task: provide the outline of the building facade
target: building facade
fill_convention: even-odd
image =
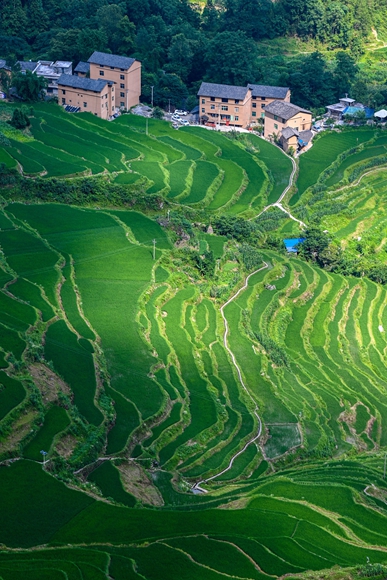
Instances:
[[[250,84],[245,87],[210,83],[203,82],[198,92],[199,102],[199,118],[201,123],[231,125],[237,127],[246,127],[264,121],[266,106],[275,100],[282,100],[285,102],[290,102],[290,90],[286,87],[275,87],[263,85],[256,85]]]
[[[312,113],[309,111],[291,103],[279,101],[274,101],[265,108],[264,136],[268,137],[280,134],[283,129],[287,128],[291,128],[299,131],[310,130],[312,123]]]
[[[113,114],[115,110],[115,87],[113,82],[105,80],[96,80],[70,75],[62,75],[58,83],[58,100],[59,104],[77,109],[78,111],[89,112],[103,119],[109,119]]]
[[[141,92],[141,63],[133,58],[126,57],[98,52],[94,52],[88,60],[90,67],[90,79],[108,80],[114,82],[116,87],[115,104],[116,109],[129,109],[138,104]]]
[[[132,58],[98,52],[94,52],[87,63],[80,62],[74,70],[75,75],[68,75],[62,74],[58,82],[58,103],[82,111],[88,111],[104,119],[108,119],[120,109],[128,109],[138,104],[141,92],[141,63]]]

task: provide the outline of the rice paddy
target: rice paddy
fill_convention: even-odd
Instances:
[[[1,498],[0,577],[35,579],[217,579],[261,580],[286,575],[296,576],[342,566],[345,577],[356,578],[359,565],[387,562],[387,489],[384,477],[384,454],[387,443],[386,318],[387,288],[368,279],[338,275],[279,251],[258,248],[264,261],[242,289],[246,275],[237,256],[238,246],[228,237],[207,233],[208,223],[198,225],[195,239],[176,243],[166,223],[164,207],[148,215],[112,207],[104,210],[57,204],[19,203],[4,203],[0,212],[0,242],[2,254],[0,277],[0,493]],[[275,201],[288,183],[292,163],[282,152],[257,137],[236,143],[219,133],[195,127],[173,131],[167,124],[150,119],[147,136],[142,119],[128,114],[109,124],[88,115],[69,116],[54,107],[38,104],[31,131],[35,139],[9,149],[28,165],[34,153],[44,175],[52,176],[59,159],[64,170],[103,172],[129,187],[134,171],[145,192],[160,192],[172,209],[197,210],[201,220],[215,212],[252,217],[265,205]],[[384,154],[383,136],[366,129],[319,139],[307,170],[309,151],[300,161],[301,198],[311,215],[327,202],[345,204],[347,209],[323,215],[320,222],[344,244],[374,244],[375,255],[385,251],[385,170],[381,167],[349,185],[345,182],[361,164]],[[210,250],[217,264],[208,280],[193,270],[192,248],[202,255]],[[359,137],[365,147],[350,154],[325,175],[340,148],[356,148]],[[312,187],[320,177],[327,188],[322,199],[310,204]],[[275,234],[299,231],[286,220],[280,221]],[[84,154],[69,145],[75,130]],[[57,121],[58,141],[53,130]]]

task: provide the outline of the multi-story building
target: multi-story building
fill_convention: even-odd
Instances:
[[[69,106],[82,111],[89,111],[102,118],[107,119],[120,109],[129,109],[139,103],[139,99],[141,92],[141,63],[132,58],[98,52],[94,52],[87,62],[80,62],[74,70],[75,74],[70,76],[62,75],[58,83],[59,88],[58,95],[59,103]]]
[[[274,101],[265,108],[264,133],[264,137],[278,137],[285,151],[292,147],[297,150],[298,145],[305,145],[311,139],[312,113],[307,110],[290,103],[281,101]]]
[[[59,104],[66,106],[70,106],[73,112],[83,111],[84,112],[90,112],[103,119],[109,119],[113,114],[115,110],[115,87],[113,81],[103,80],[98,80],[64,74],[60,78],[58,83],[59,87],[59,95],[58,93]]]
[[[249,84],[245,87],[210,83],[203,82],[198,92],[199,100],[199,117],[201,122],[208,122],[216,124],[221,124],[232,125],[236,127],[245,127],[255,124],[260,120],[264,119],[266,106],[275,100],[290,101],[290,90],[286,87],[274,87],[270,86]]]
[[[129,109],[139,103],[139,99],[141,92],[141,63],[133,58],[98,52],[94,52],[88,60],[90,67],[90,79],[104,79],[114,82],[116,87],[116,108],[122,108]]]
[[[36,62],[30,61],[17,61],[21,71],[24,75],[27,70],[47,80],[47,84],[46,93],[49,95],[58,95],[58,81],[61,76],[65,74],[68,75],[72,75],[72,61],[46,61],[40,60]]]

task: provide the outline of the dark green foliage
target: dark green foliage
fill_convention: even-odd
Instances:
[[[47,83],[45,79],[27,70],[25,73],[18,73],[14,76],[13,81],[13,85],[15,88],[19,97],[23,100],[33,102],[40,100]]]
[[[282,366],[289,367],[289,362],[287,354],[284,348],[277,344],[272,338],[265,334],[261,332],[254,332],[255,337],[262,346],[271,360],[278,366]]]
[[[358,572],[359,576],[368,577],[372,577],[376,576],[385,575],[387,572],[387,568],[385,565],[378,563],[371,563],[368,558],[367,564],[362,566],[358,568],[357,572]]]
[[[219,217],[216,217],[212,223],[215,232],[230,238],[234,238],[239,242],[255,239],[257,236],[259,231],[257,225],[240,217],[228,216],[223,215]]]
[[[197,268],[202,276],[213,276],[215,269],[215,259],[212,251],[206,251],[202,254],[196,253],[193,256],[193,260]]]
[[[9,122],[10,126],[11,125],[17,129],[24,129],[30,125],[30,121],[28,117],[22,109],[18,108],[16,108],[13,112],[12,118]]]
[[[239,250],[241,254],[242,260],[245,267],[248,271],[258,268],[262,263],[262,256],[257,249],[246,243],[244,243],[240,246]]]

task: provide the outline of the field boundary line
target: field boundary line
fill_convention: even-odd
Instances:
[[[254,405],[254,410],[253,412],[257,419],[259,427],[258,430],[258,434],[256,435],[246,443],[242,449],[232,456],[227,467],[218,473],[210,477],[200,481],[194,484],[191,489],[207,493],[207,490],[201,488],[201,484],[208,482],[222,475],[229,470],[230,470],[235,459],[245,451],[251,443],[255,442],[262,435],[262,421],[258,411],[258,405],[248,390],[244,382],[241,371],[234,354],[228,345],[227,337],[229,333],[229,327],[228,322],[224,313],[224,308],[227,306],[238,297],[240,293],[247,289],[249,280],[255,274],[269,267],[269,264],[263,260],[264,266],[250,273],[246,278],[243,286],[221,306],[220,311],[224,322],[225,328],[223,338],[223,343],[225,348],[230,355],[234,366],[237,372],[239,380],[244,390]]]

